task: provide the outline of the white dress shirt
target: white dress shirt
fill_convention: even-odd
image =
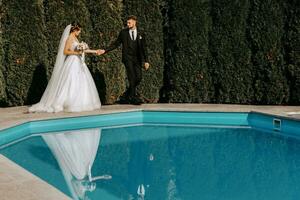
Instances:
[[[133,40],[136,40],[137,36],[137,29],[129,29],[130,38]],[[132,31],[134,35],[134,38],[132,38]]]

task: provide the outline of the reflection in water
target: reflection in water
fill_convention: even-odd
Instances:
[[[96,189],[96,185],[94,181],[100,179],[108,179],[112,178],[108,175],[105,175],[96,177],[92,177],[91,173],[91,169],[95,159],[97,152],[101,136],[101,129],[97,128],[98,129],[93,129],[70,131],[55,133],[45,134],[42,136],[45,141],[55,157],[60,167],[69,188],[72,195],[73,199],[77,200],[81,200],[88,199],[86,195],[87,191],[91,192]]]
[[[246,200],[295,200],[300,196],[300,142],[299,138],[289,138],[276,134],[267,133],[252,129],[238,128],[208,128],[168,126],[145,126],[102,129],[101,134],[99,129],[79,131],[72,131],[44,136],[53,153],[58,160],[68,184],[71,188],[73,198],[77,200],[87,199],[86,196],[94,200],[196,200],[237,200],[241,199]],[[63,181],[61,172],[57,170],[56,164],[47,148],[41,148],[44,143],[39,136],[32,138],[3,149],[0,153],[6,156],[67,194],[69,194]],[[108,173],[113,175],[113,179],[106,181],[102,180],[96,182],[97,177],[91,176],[91,167],[93,175],[99,175]]]
[[[138,194],[140,200],[144,200],[145,194],[145,189],[143,184],[142,184],[138,186],[137,194]]]

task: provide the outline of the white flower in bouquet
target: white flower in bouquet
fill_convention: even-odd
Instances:
[[[85,56],[84,51],[89,49],[88,45],[86,44],[88,43],[83,42],[79,43],[76,47],[76,51],[77,50],[81,52],[82,52],[81,57],[82,62],[86,61],[85,60]]]
[[[84,52],[82,51],[89,49],[88,45],[86,44],[88,43],[83,42],[79,43],[76,47],[76,50]]]

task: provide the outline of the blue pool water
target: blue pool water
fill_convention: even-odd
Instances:
[[[141,125],[135,126],[102,129],[100,142],[92,170],[93,175],[109,174],[113,178],[108,180],[96,180],[96,190],[85,194],[92,200],[104,199],[108,200],[135,199],[160,200],[274,200],[292,200],[300,198],[300,140],[296,137],[287,137],[276,133],[263,131],[246,126],[242,127],[191,126],[163,125]],[[35,136],[1,149],[1,153],[70,196],[70,193],[55,158],[44,141],[40,136]],[[138,195],[138,186],[143,186],[145,190],[144,195]]]

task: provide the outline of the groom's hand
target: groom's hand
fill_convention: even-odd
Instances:
[[[145,62],[144,65],[145,70],[148,70],[150,66],[151,65],[147,62]]]

